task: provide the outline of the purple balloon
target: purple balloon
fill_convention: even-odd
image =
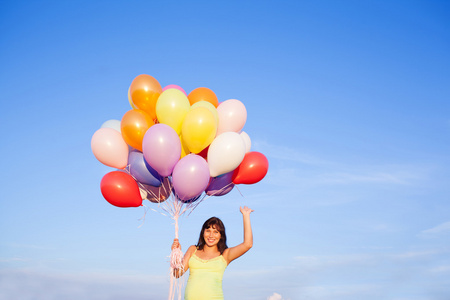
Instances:
[[[187,200],[183,200],[179,199],[183,202],[186,203],[192,203],[196,201],[200,198],[201,194],[193,198]]]
[[[192,199],[200,195],[208,185],[210,177],[208,164],[205,159],[198,155],[194,154],[189,154],[181,159],[176,165],[173,171],[172,175],[173,187],[178,198],[183,201]]]
[[[211,178],[208,186],[205,191],[207,195],[214,196],[222,196],[227,194],[233,189],[235,185],[232,181],[232,176],[234,171],[230,172],[217,177],[213,177]]]
[[[139,183],[146,184],[157,187],[161,185],[163,177],[159,175],[157,171],[152,168],[145,160],[143,154],[139,151],[135,150],[135,151],[130,152],[128,159],[129,168],[129,172]]]
[[[161,203],[165,201],[171,196],[172,190],[172,186],[171,181],[169,177],[164,177],[161,186],[157,187],[149,185],[143,184],[143,189],[147,192],[147,196],[146,199],[153,203]]]
[[[148,129],[144,136],[142,145],[143,147],[143,155],[148,164],[162,176],[166,177],[171,174],[181,155],[181,142],[175,130],[165,124],[160,123],[152,126]]]

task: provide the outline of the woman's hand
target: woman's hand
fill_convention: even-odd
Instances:
[[[246,215],[250,215],[250,213],[254,211],[254,210],[246,206],[242,207],[240,207],[240,211],[244,216]]]
[[[181,246],[178,239],[176,238],[175,238],[171,248],[171,250],[175,250],[173,249],[177,248],[181,249]]]

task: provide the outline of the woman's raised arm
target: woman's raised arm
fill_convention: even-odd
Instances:
[[[246,206],[242,207],[244,208],[240,207],[240,212],[242,213],[243,217],[244,241],[240,244],[234,247],[229,248],[224,251],[224,257],[228,264],[232,261],[243,255],[245,253],[253,246],[253,238],[251,225],[250,218],[250,213],[254,211]]]

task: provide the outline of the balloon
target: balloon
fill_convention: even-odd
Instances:
[[[121,133],[111,128],[101,128],[96,131],[92,137],[91,142],[91,148],[94,155],[100,162],[110,167],[121,169],[125,168],[127,164],[129,150],[128,146],[123,139]]]
[[[246,153],[250,152],[251,148],[251,140],[249,136],[246,132],[242,131],[240,134],[244,141],[246,146]]]
[[[197,154],[202,157],[206,160],[207,160],[207,155],[209,150],[209,146],[207,146],[207,147],[202,150],[202,151]]]
[[[129,88],[129,91],[132,102],[136,107],[148,113],[153,120],[156,120],[156,115],[155,108],[158,98],[162,92],[161,86],[157,80],[153,77],[145,74],[141,74],[134,78]]]
[[[186,95],[187,95],[187,94],[184,89],[177,85],[171,84],[166,86],[162,89],[163,92],[168,89],[177,89],[181,91]]]
[[[127,144],[136,149],[142,152],[142,141],[144,136],[146,132],[150,127],[154,125],[153,119],[147,113],[142,110],[136,109],[132,109],[125,113],[123,117],[122,116],[121,127],[122,135]]]
[[[258,182],[264,178],[268,171],[268,161],[266,157],[262,153],[253,151],[246,154],[242,162],[236,170],[234,170],[232,178],[232,182],[236,184],[253,184]]]
[[[190,108],[189,99],[180,90],[176,89],[168,89],[161,94],[156,104],[156,113],[159,123],[163,123],[169,125],[175,130],[177,134],[180,134],[183,121]]]
[[[122,207],[138,207],[142,205],[142,200],[139,189],[138,185],[134,179],[128,174],[124,172],[118,171],[114,171],[104,175],[102,179],[100,184],[101,192],[104,198],[111,204],[115,206]]]
[[[148,164],[162,176],[165,177],[171,174],[175,165],[181,157],[181,143],[178,135],[171,127],[165,124],[156,124],[147,130],[142,143],[144,157]]]
[[[192,109],[187,113],[182,125],[182,129],[181,131],[183,140],[188,148],[192,153],[198,153],[208,146],[214,139],[216,134],[217,129],[216,122],[213,115],[210,110],[204,107],[199,107]]]
[[[186,144],[183,140],[182,136],[180,134],[179,139],[180,137],[181,147],[181,154],[180,158],[182,158],[189,154],[190,154],[190,152]]]
[[[201,194],[197,196],[190,199],[184,200],[179,199],[184,203],[192,203],[196,201],[200,198]]]
[[[114,129],[119,132],[121,132],[121,122],[120,120],[110,119],[112,120],[105,121],[101,126],[101,128],[110,128]]]
[[[207,158],[209,166],[210,172],[210,177],[215,177],[232,171],[239,166],[243,159],[245,155],[246,148],[245,143],[240,134],[233,132],[226,132],[216,137],[209,147]]]
[[[219,117],[219,126],[217,131],[217,135],[220,135],[221,133],[230,131],[235,132],[240,132],[244,126],[246,122],[247,117],[247,113],[246,109],[244,105],[241,101],[234,99],[230,99],[221,103],[217,110]]]
[[[147,191],[140,187],[139,186],[140,195],[142,199],[142,200],[146,199],[148,194]]]
[[[130,92],[130,88],[128,88],[128,99],[130,106],[134,109],[138,109],[138,108],[132,101]]]
[[[181,200],[189,200],[198,196],[205,190],[209,182],[209,170],[207,162],[200,156],[193,154],[189,154],[180,160],[176,165],[173,171],[172,177],[174,190],[177,196]]]
[[[191,91],[188,96],[190,104],[192,105],[197,102],[201,101],[205,101],[209,102],[215,106],[213,107],[218,107],[218,99],[216,95],[211,89],[204,87],[200,87]]]
[[[208,186],[205,191],[207,195],[214,196],[222,196],[227,194],[233,189],[235,185],[232,181],[232,178],[233,172],[230,172],[214,178],[210,178],[210,181]]]
[[[157,187],[161,185],[163,179],[145,160],[142,153],[138,151],[132,151],[129,155],[128,161],[130,174],[134,177],[135,180],[143,184],[146,184]]]
[[[153,203],[160,203],[165,201],[171,195],[172,191],[172,186],[169,177],[164,177],[162,185],[158,187],[153,186],[149,185],[143,184],[143,189],[145,190],[146,194],[146,199]]]
[[[212,114],[213,114],[216,121],[216,125],[218,126],[219,120],[219,118],[217,110],[215,106],[209,102],[205,101],[200,101],[191,105],[191,110],[198,107],[204,107],[210,110]]]

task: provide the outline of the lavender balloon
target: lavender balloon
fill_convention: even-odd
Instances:
[[[214,196],[222,196],[227,194],[233,189],[235,185],[232,181],[232,176],[234,171],[233,171],[217,177],[215,177],[211,178],[208,186],[205,191],[207,195]]]
[[[192,199],[200,195],[208,185],[210,177],[209,174],[209,168],[205,159],[198,155],[194,154],[189,154],[181,159],[176,165],[173,171],[172,178],[174,190],[178,198],[183,201]]]
[[[130,174],[138,181],[143,184],[147,184],[152,186],[159,187],[162,183],[163,177],[158,174],[157,171],[152,168],[145,160],[143,154],[139,151],[135,150],[130,153],[128,158],[129,170]]]
[[[166,177],[171,174],[181,155],[181,142],[177,134],[174,129],[168,125],[160,123],[152,126],[148,129],[144,136],[142,144],[143,148],[143,155],[148,164],[162,176]]]

